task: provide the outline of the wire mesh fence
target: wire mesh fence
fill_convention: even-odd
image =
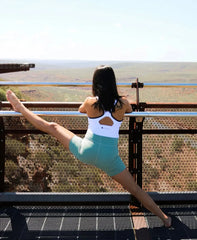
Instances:
[[[49,136],[36,131],[23,117],[3,117],[4,126],[6,134],[5,145],[5,174],[4,178],[5,184],[5,191],[10,192],[123,192],[124,190],[120,185],[116,183],[102,171],[92,166],[82,163],[76,159],[57,142],[55,138]],[[143,129],[145,132],[142,139],[142,187],[147,191],[170,192],[183,191],[197,191],[196,173],[197,165],[197,134],[177,134],[175,130],[186,130],[197,129],[197,123],[196,118],[182,117],[178,118],[160,117],[155,118],[147,117],[143,123]],[[71,130],[77,132],[82,138],[88,125],[86,117],[71,117],[45,117],[45,119],[59,124]],[[129,142],[129,117],[126,117],[120,129],[119,150],[120,155],[126,166],[129,166],[129,147],[132,147]],[[173,132],[167,134],[157,133],[159,134],[151,133],[152,130],[170,130]],[[175,111],[188,111],[188,109],[169,109]],[[148,109],[148,111],[160,111],[160,109]],[[30,110],[41,110],[38,108],[33,108]],[[54,108],[46,110],[53,112]],[[76,110],[76,108],[69,108],[69,110]],[[195,109],[190,108],[189,111],[195,111]],[[67,111],[68,108],[60,109]],[[162,109],[164,111],[168,111],[168,109]],[[57,108],[54,110],[61,110]]]
[[[4,122],[5,130],[10,134],[6,134],[5,147],[5,191],[46,192],[108,192],[125,191],[102,171],[92,166],[80,162],[70,153],[62,147],[62,145],[57,142],[56,139],[46,134],[41,134],[33,133],[34,129],[32,125],[27,122],[23,117],[4,117]],[[87,117],[63,117],[47,117],[46,120],[59,123],[61,125],[73,131],[78,131],[87,129]],[[127,167],[128,165],[128,136],[124,135],[120,135],[120,154]],[[128,119],[125,119],[121,129],[126,129],[128,124]],[[84,134],[77,134],[83,138]],[[26,133],[27,130],[31,132]]]
[[[197,129],[197,119],[188,117],[186,118],[177,118],[163,117],[161,118],[146,118],[144,121],[143,128],[145,132],[148,130],[157,130],[158,134],[144,134],[143,137],[143,145],[142,150],[143,162],[142,167],[143,165],[143,188],[148,191],[168,192],[187,191],[197,191],[197,171],[196,173],[197,165],[197,134],[188,134],[187,130],[192,130]],[[170,108],[162,109],[162,111],[181,111],[182,112],[187,111],[194,112],[195,108],[173,108],[173,106]],[[149,109],[147,110],[154,111],[161,111],[159,108]],[[184,129],[185,133],[181,133]]]

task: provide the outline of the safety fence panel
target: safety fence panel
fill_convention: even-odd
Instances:
[[[197,122],[196,118],[179,118],[162,117],[158,118],[145,118],[143,126],[143,141],[142,154],[143,160],[142,179],[143,187],[146,191],[155,192],[153,191],[162,192],[178,192],[197,191],[197,171],[197,135],[192,133],[193,130],[197,129]],[[192,109],[170,109],[170,111],[196,111]],[[154,109],[154,111],[161,111],[161,109]],[[162,109],[162,111],[169,111],[168,109]]]
[[[115,183],[112,179],[103,172],[95,167],[82,163],[76,159],[73,155],[66,150],[52,137],[47,134],[43,134],[38,131],[22,117],[3,117],[4,125],[6,134],[5,143],[5,192],[123,192],[124,190],[120,185]],[[56,122],[65,127],[75,132],[80,136],[83,137],[87,128],[87,117],[71,117],[46,117],[44,118],[52,122]],[[128,134],[120,134],[119,147],[120,155],[127,167],[128,165]],[[122,125],[121,130],[128,129],[128,118],[126,118]],[[38,109],[33,108],[30,110],[40,110]],[[46,109],[50,111],[55,109]],[[70,110],[77,110],[68,108]],[[62,110],[69,110],[67,109],[61,109]]]
[[[124,192],[123,188],[100,170],[92,166],[86,165],[80,162],[76,159],[57,142],[56,139],[37,130],[22,117],[8,116],[3,118],[3,123],[5,130],[5,174],[4,179],[5,184],[4,191],[7,192]],[[153,192],[178,192],[197,191],[196,175],[197,163],[197,137],[196,133],[197,125],[196,117],[152,117],[147,116],[143,121],[142,136],[142,186],[146,191]],[[66,116],[62,117],[48,116],[45,119],[52,122],[56,122],[83,137],[86,131],[88,124],[86,116]],[[131,161],[130,149],[134,147],[129,140],[129,135],[132,129],[129,129],[129,117],[126,117],[120,130],[119,151],[120,155],[126,166],[129,166],[129,157]],[[145,109],[146,112],[177,112],[196,112],[196,108],[173,108],[173,106],[162,110],[158,108],[151,109],[149,108]],[[64,108],[45,108],[49,111],[76,111],[78,108]],[[44,108],[32,107],[30,109],[36,111],[45,110]],[[139,176],[140,169],[133,170]],[[140,153],[136,152],[134,158]],[[3,110],[9,110],[8,107]]]

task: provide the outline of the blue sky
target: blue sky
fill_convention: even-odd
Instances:
[[[141,61],[197,61],[197,0],[191,0],[98,0],[9,0],[0,0],[0,58],[23,59],[68,59],[101,60],[118,60]]]

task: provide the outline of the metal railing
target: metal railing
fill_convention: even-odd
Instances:
[[[48,86],[55,87],[90,87],[92,86],[92,82],[32,82],[8,81],[2,81],[1,83],[0,81],[0,86],[15,86],[19,87],[24,86],[29,86],[44,87]],[[144,87],[157,87],[159,88],[164,87],[168,87],[172,88],[173,87],[178,88],[176,87],[183,88],[197,88],[197,83],[141,83],[141,88]],[[117,85],[119,87],[131,87],[135,88],[136,87],[136,83],[132,83],[118,82]]]
[[[147,175],[145,166],[149,166],[150,159],[148,161],[144,158],[146,145],[146,137],[158,135],[171,136],[174,134],[175,149],[173,154],[178,154],[178,150],[183,151],[179,145],[182,141],[182,138],[177,140],[177,136],[188,135],[192,135],[191,139],[184,137],[184,139],[189,145],[189,141],[194,141],[191,145],[191,149],[195,148],[197,140],[196,139],[197,130],[196,126],[197,108],[197,103],[187,103],[183,104],[177,103],[140,103],[138,98],[132,105],[133,109],[132,113],[125,114],[127,125],[119,132],[124,136],[128,136],[127,140],[128,144],[128,167],[138,184],[143,187],[143,181],[150,181]],[[131,201],[131,195],[122,192],[110,194],[106,193],[95,194],[89,193],[56,193],[44,193],[37,195],[30,193],[2,193],[1,196],[2,201],[23,201],[27,202],[36,201],[40,202],[44,201],[49,202],[53,201],[62,202],[67,202],[86,201],[93,202],[97,200],[101,202],[112,201]],[[7,135],[17,136],[21,134],[44,134],[41,132],[31,128],[29,129],[22,120],[23,127],[18,129],[17,125],[9,127],[10,121],[12,122],[16,118],[22,119],[20,113],[8,110],[11,106],[8,102],[0,102],[0,118],[1,122],[0,137],[0,142],[2,151],[0,155],[1,163],[0,169],[1,173],[0,183],[2,192],[4,191],[5,159],[5,141],[9,142],[9,138],[6,140]],[[70,111],[69,108],[78,108],[81,103],[43,102],[23,102],[27,107],[38,108],[62,108],[65,110],[33,111],[34,113],[47,118],[54,118],[58,121],[64,117],[68,118],[77,119],[86,118],[86,114],[82,114],[75,110]],[[160,194],[157,190],[156,192],[151,189],[150,193],[154,199],[163,201],[167,200],[179,200],[196,201],[196,191],[183,190],[181,194],[179,190],[178,198],[175,190],[167,194]],[[38,86],[67,87],[71,86],[78,87],[84,87],[91,86],[91,83],[58,83],[0,82],[0,86]],[[152,142],[151,146],[155,144],[154,155],[151,152],[148,157],[154,160],[156,155],[161,166],[154,168],[150,175],[157,178],[159,173],[156,170],[162,166],[162,170],[166,168],[165,164],[169,162],[168,158],[156,144]],[[196,88],[197,84],[153,84],[145,83],[142,87],[192,87]],[[117,84],[121,87],[131,87],[136,88],[139,94],[140,83],[138,81],[132,84],[124,83]],[[77,133],[81,134],[85,134],[85,127],[78,129],[76,125],[73,130],[71,125],[70,129]],[[170,121],[177,125],[171,129]],[[163,124],[163,119],[166,119],[167,123]],[[166,142],[172,141],[170,136]],[[160,109],[167,109],[167,111],[160,111]],[[173,111],[172,109],[178,109],[178,111]],[[190,124],[192,120],[192,127]],[[188,174],[192,175],[189,171]]]
[[[125,117],[197,117],[197,111],[195,112],[137,112],[127,113],[126,112]],[[33,111],[34,114],[41,116],[74,116],[81,117],[88,116],[84,113],[81,113],[77,111]],[[0,117],[7,116],[19,117],[23,115],[22,114],[18,112],[12,111],[0,111]]]

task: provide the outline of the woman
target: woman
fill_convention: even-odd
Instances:
[[[78,159],[87,164],[91,164],[96,166],[104,171],[133,195],[149,210],[160,218],[166,227],[171,227],[171,218],[165,215],[148,194],[138,186],[120,158],[118,152],[118,146],[119,130],[125,113],[131,112],[132,108],[127,99],[118,95],[115,76],[112,68],[107,66],[100,66],[95,71],[93,77],[92,92],[93,96],[87,98],[79,108],[79,112],[87,114],[89,123],[87,133],[83,139],[66,129],[56,123],[46,121],[36,115],[26,108],[10,90],[7,91],[7,98],[14,110],[19,112],[33,125],[40,130],[45,132],[57,138],[57,140],[61,142],[66,149],[71,151]]]

